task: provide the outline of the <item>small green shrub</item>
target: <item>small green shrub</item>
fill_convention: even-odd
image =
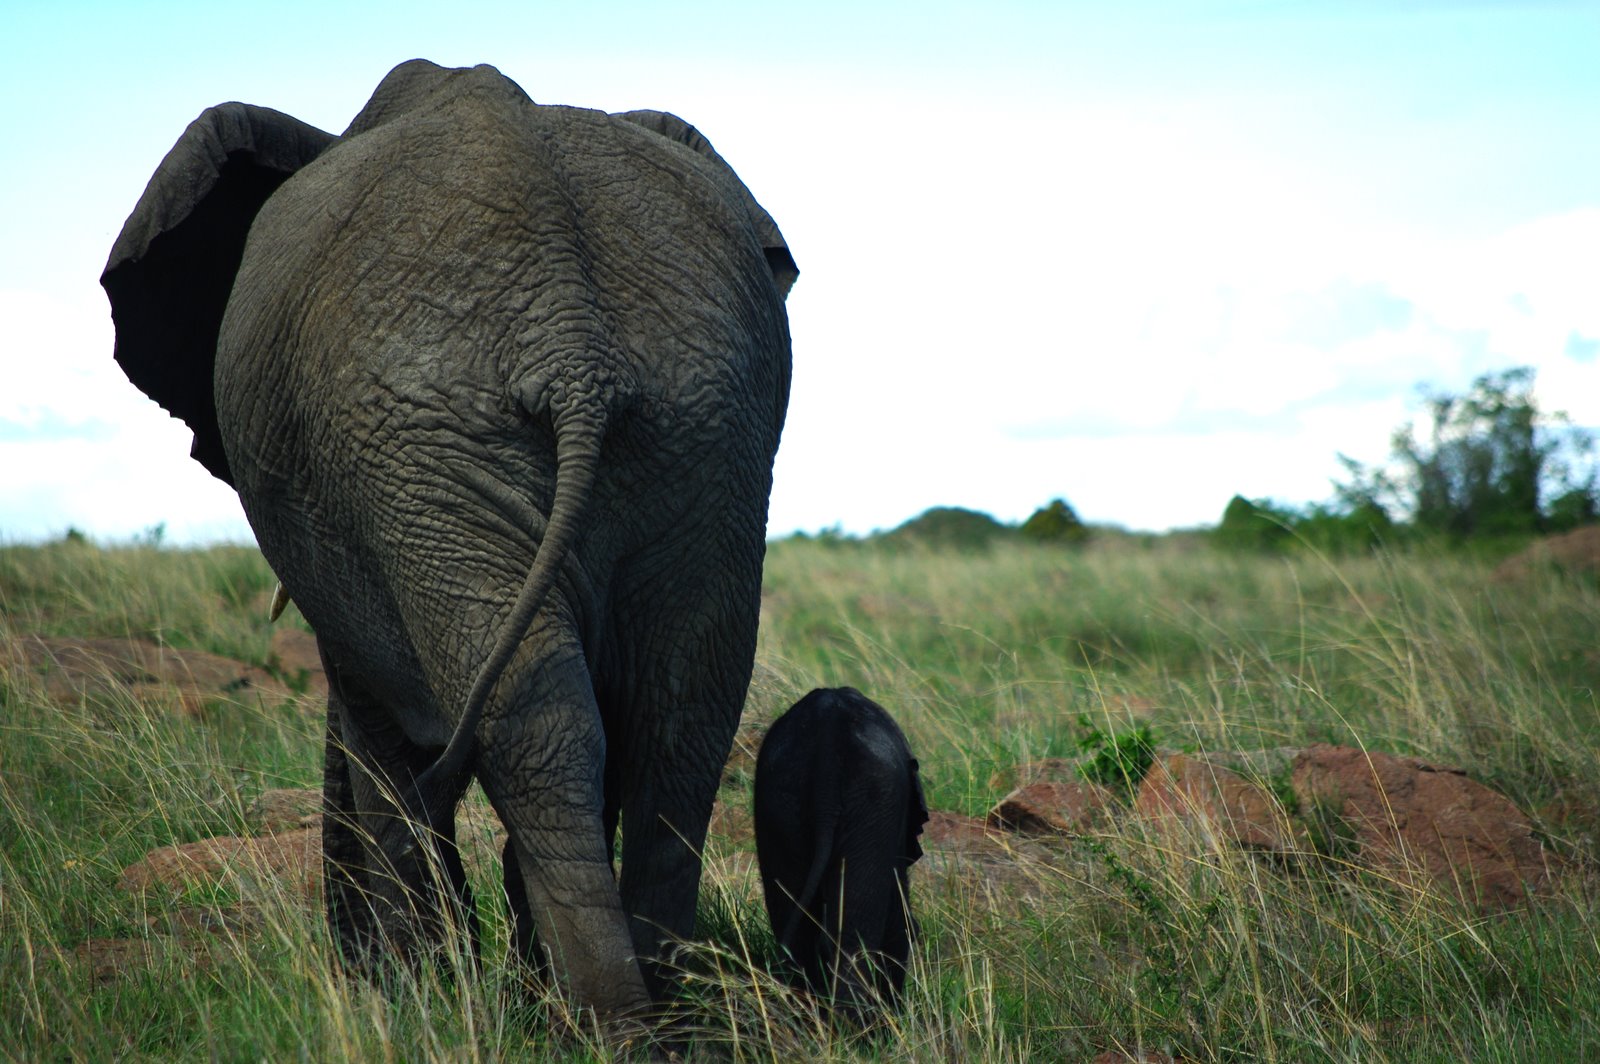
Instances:
[[[1142,723],[1126,731],[1107,732],[1094,725],[1087,716],[1080,716],[1079,723],[1087,732],[1078,742],[1078,749],[1089,756],[1079,767],[1080,774],[1089,781],[1110,786],[1136,787],[1153,764],[1155,753],[1155,737],[1149,725]]]

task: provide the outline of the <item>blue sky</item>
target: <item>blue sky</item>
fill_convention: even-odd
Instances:
[[[1535,364],[1545,404],[1600,426],[1600,4],[1389,1],[1175,3],[812,3],[807,5],[536,3],[214,5],[13,1],[0,16],[0,248],[0,540],[57,536],[69,525],[115,540],[162,522],[179,542],[249,536],[232,494],[187,459],[187,432],[121,378],[98,274],[117,232],[161,156],[202,108],[231,98],[274,107],[338,132],[392,65],[417,55],[450,65],[493,62],[538,100],[618,110],[649,106],[679,113],[707,133],[785,230],[803,273],[790,301],[796,380],[773,496],[771,530],[889,527],[933,504],[968,505],[1014,520],[1062,495],[1087,519],[1155,529],[1214,521],[1233,492],[1297,502],[1327,498],[1339,451],[1376,461],[1423,383],[1455,389],[1488,369]]]

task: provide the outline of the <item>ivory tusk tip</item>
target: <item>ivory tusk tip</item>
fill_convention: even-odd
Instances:
[[[282,582],[280,580],[276,586],[269,610],[269,623],[275,622],[281,615],[291,599]]]

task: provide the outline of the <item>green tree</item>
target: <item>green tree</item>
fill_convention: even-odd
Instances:
[[[1568,489],[1552,499],[1546,508],[1545,516],[1549,532],[1560,532],[1593,523],[1600,517],[1600,495],[1592,478],[1587,485]]]
[[[1597,487],[1592,433],[1574,427],[1564,413],[1540,411],[1533,394],[1535,371],[1529,366],[1480,375],[1465,395],[1424,391],[1428,427],[1423,435],[1412,422],[1398,428],[1391,439],[1391,461],[1388,469],[1366,467],[1341,455],[1350,482],[1335,487],[1341,504],[1352,510],[1363,507],[1407,514],[1418,529],[1459,538],[1541,532],[1582,523],[1596,514]]]
[[[1073,509],[1064,499],[1057,498],[1033,513],[1021,526],[1019,531],[1022,536],[1037,542],[1070,545],[1081,544],[1089,538],[1090,533]]]
[[[1313,503],[1297,512],[1292,520],[1295,541],[1324,553],[1341,554],[1365,552],[1396,541],[1396,529],[1387,512],[1379,505],[1369,500],[1353,505],[1337,503]]]
[[[1229,501],[1218,525],[1211,533],[1214,542],[1223,548],[1242,551],[1279,551],[1289,543],[1294,516],[1290,511],[1275,506],[1266,499],[1251,501],[1236,493]]]

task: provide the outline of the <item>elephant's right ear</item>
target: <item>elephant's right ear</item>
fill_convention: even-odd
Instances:
[[[737,175],[715,150],[707,138],[688,122],[671,113],[649,110],[634,110],[613,116],[632,122],[686,146],[718,165],[730,175],[743,193],[746,208],[755,227],[780,296],[786,298],[799,275],[799,269],[777,225],[768,212],[760,206]]]
[[[206,110],[191,124],[162,161],[118,237],[101,278],[110,301],[116,332],[115,357],[132,383],[174,415],[185,421],[194,433],[192,456],[214,475],[232,484],[216,421],[212,381],[218,333],[251,223],[266,200],[286,179],[336,141],[334,136],[277,111],[229,102]]]

